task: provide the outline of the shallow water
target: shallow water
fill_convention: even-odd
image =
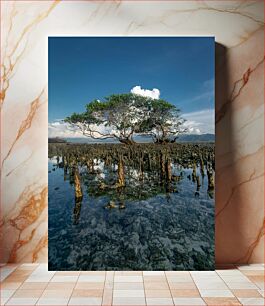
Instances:
[[[178,174],[182,171],[182,178],[178,182],[172,183],[170,187],[157,184],[152,185],[152,181],[148,180],[149,173],[145,173],[143,181],[133,179],[140,174],[135,170],[131,175],[131,179],[126,183],[127,187],[119,190],[100,191],[96,182],[102,178],[112,179],[107,170],[93,176],[86,174],[86,169],[80,169],[82,179],[83,195],[82,202],[75,203],[74,186],[65,180],[64,169],[56,166],[55,159],[50,159],[49,165],[49,270],[214,270],[214,199],[209,196],[207,176],[204,176],[199,192],[195,195],[197,190],[196,183],[187,178],[192,173],[192,169],[184,169],[172,164],[172,174]],[[116,206],[111,209],[106,207],[111,200]]]

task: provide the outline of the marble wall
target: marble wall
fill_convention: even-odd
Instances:
[[[1,179],[1,241],[0,262],[47,262],[47,107],[47,37],[58,35],[105,36],[112,35],[133,36],[146,35],[193,36],[214,35],[216,39],[216,155],[216,261],[220,263],[263,262],[264,256],[264,212],[263,208],[264,190],[264,136],[263,132],[264,116],[263,102],[264,64],[264,16],[263,1],[243,1],[51,1],[1,1]]]

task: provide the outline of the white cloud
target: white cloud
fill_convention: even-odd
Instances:
[[[142,96],[149,97],[153,99],[159,99],[160,95],[160,90],[156,88],[154,88],[151,90],[146,89],[142,89],[141,86],[136,86],[131,89],[131,93],[137,94]]]
[[[77,138],[84,137],[82,133],[76,128],[71,127],[70,124],[67,123],[60,120],[61,121],[56,121],[49,123],[48,124],[48,137],[51,138],[57,137],[64,138]]]
[[[68,123],[64,122],[61,120],[56,121],[49,123],[48,124],[48,137],[51,138],[59,137],[60,138],[81,138],[88,139],[92,140],[92,138],[84,135],[82,133],[79,129],[78,127],[74,127],[72,126]],[[96,130],[103,134],[107,134],[112,132],[111,128],[106,127],[103,125],[99,125],[95,126],[95,130]],[[92,136],[100,138],[100,135],[96,132],[92,134],[94,135]],[[93,130],[93,125],[92,128]]]
[[[215,114],[214,109],[207,109],[199,111],[193,112],[183,114],[182,117],[188,121],[185,122],[185,126],[188,130],[188,133],[193,134],[199,134],[210,133],[214,134],[215,132],[215,122],[214,124]]]

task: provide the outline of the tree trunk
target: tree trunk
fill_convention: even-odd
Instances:
[[[80,177],[79,172],[77,166],[75,169],[74,177],[75,193],[75,198],[76,200],[80,200],[84,197],[83,196],[82,190]]]
[[[160,156],[160,167],[161,179],[163,180],[165,177],[165,160],[164,155],[161,151]]]
[[[122,158],[120,158],[118,165],[118,180],[117,185],[118,187],[122,187],[125,186],[125,177],[124,164]]]
[[[198,176],[200,175],[196,176],[197,190],[198,192],[200,189],[201,185],[200,180],[200,176]]]
[[[196,180],[196,175],[197,177],[196,172],[196,164],[194,161],[193,166],[192,179],[193,182],[197,181]]]
[[[76,199],[75,201],[75,205],[73,213],[74,220],[73,224],[74,222],[74,225],[78,224],[80,216],[81,210],[82,199]]]
[[[126,138],[124,139],[119,139],[120,142],[127,145],[132,145],[136,143],[131,139],[127,138]]]
[[[208,181],[208,190],[213,190],[214,188],[214,179],[213,172],[211,171],[207,171]]]
[[[171,162],[170,158],[167,158],[166,161],[165,169],[166,171],[166,177],[167,181],[171,181],[172,175],[171,166]]]

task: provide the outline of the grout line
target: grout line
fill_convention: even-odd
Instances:
[[[141,271],[142,279],[143,283],[144,293],[145,305],[147,305],[147,300],[146,293],[145,284],[143,271]]]
[[[234,296],[234,298],[237,298],[236,299],[240,304],[241,306],[242,304],[237,296],[235,296],[233,292],[231,291],[234,289],[230,289],[223,278],[221,276],[222,275],[218,275],[221,277],[219,278],[222,278],[222,279],[225,283],[229,290]],[[243,274],[238,268],[236,265],[235,267],[237,270],[238,271]]]
[[[175,305],[174,298],[171,291],[171,286],[170,288],[169,282],[167,276],[167,275],[164,270],[165,277],[166,279],[166,281],[168,285],[169,290],[173,305]]]
[[[112,296],[111,305],[113,305],[114,292],[114,288],[115,278],[114,279],[115,275],[115,272],[113,272],[113,276],[112,281],[113,279],[112,286]]]
[[[105,271],[105,275],[104,282],[103,292],[101,296],[101,305],[103,305],[103,300],[105,291],[106,281],[107,275],[107,271]]]
[[[117,271],[111,271],[113,272],[112,279],[112,285],[111,300],[111,305],[113,305],[114,291],[115,277]]]
[[[233,297],[222,297],[225,299],[227,298],[236,299],[239,304],[242,305],[238,297],[234,295],[233,290],[237,289],[230,289],[227,285],[226,281],[223,278],[216,270],[214,275],[223,282],[228,289],[201,289],[204,290],[227,290],[233,294]],[[111,284],[111,289],[107,289],[112,290],[111,294],[112,298],[111,305],[113,305],[114,289],[114,284],[115,275],[117,271],[109,271],[113,273],[110,280]],[[54,274],[52,278],[47,282],[43,289],[35,289],[41,291],[41,296],[36,300],[35,306],[39,301],[53,278],[56,275]],[[8,290],[14,290],[11,296],[5,301],[5,306],[19,289],[20,291],[22,286],[26,281],[25,279],[19,286],[18,288],[14,289],[5,289]],[[202,297],[199,289],[197,286],[195,279],[192,275],[190,271],[188,271],[189,275],[191,278],[193,283],[199,292],[201,298],[207,305],[206,298],[208,297]],[[174,299],[171,291],[171,287],[169,285],[168,275],[167,275],[166,271],[163,271],[163,276],[165,277],[173,304],[174,306]],[[103,294],[101,297],[101,305],[103,305],[103,301],[105,290],[107,290],[106,285],[107,283],[107,271],[105,271],[104,277],[104,281]],[[77,279],[74,284],[73,289],[71,289],[71,295],[67,299],[67,305],[69,305],[70,300],[72,297],[73,292],[77,285],[79,279],[81,275],[79,272]],[[145,286],[144,271],[140,271],[144,288],[145,305],[147,305],[146,287]],[[31,270],[28,277],[30,277],[35,270],[37,269],[38,265],[35,269]],[[257,289],[253,289],[259,292],[263,290],[256,285]],[[15,268],[11,273],[15,272],[21,265]],[[254,281],[249,280],[250,283],[255,284]],[[245,276],[237,267],[236,269],[240,272]],[[25,290],[33,290],[31,289],[22,289]],[[212,297],[215,298],[219,297]]]
[[[79,271],[79,274],[75,282],[75,284],[73,288],[70,296],[68,300],[67,305],[69,305],[69,303],[72,297],[73,293],[73,292],[75,289],[77,285],[79,278],[81,274],[81,271]]]

